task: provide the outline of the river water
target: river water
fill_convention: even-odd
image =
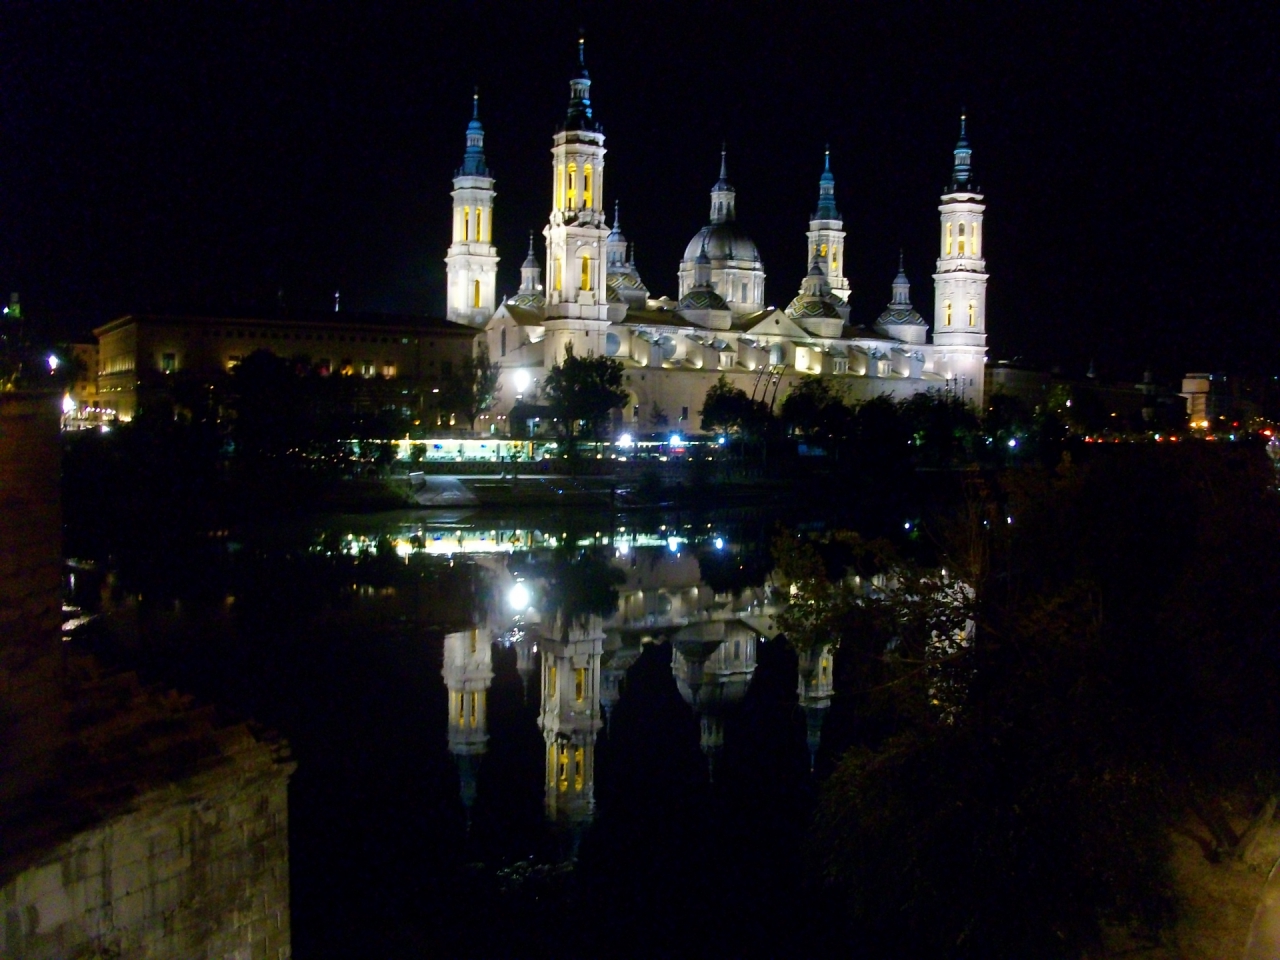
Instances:
[[[843,744],[831,649],[797,658],[775,624],[786,594],[774,581],[768,545],[779,526],[776,511],[614,515],[419,511],[348,517],[212,539],[190,558],[175,558],[158,584],[123,574],[106,594],[102,644],[149,675],[270,726],[288,739],[299,766],[290,786],[290,859],[295,957],[788,955],[822,944],[823,912],[805,878],[805,835],[819,780]]]

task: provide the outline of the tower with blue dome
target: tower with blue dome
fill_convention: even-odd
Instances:
[[[818,259],[827,278],[831,294],[843,301],[847,302],[851,294],[851,287],[845,276],[845,233],[842,219],[835,202],[835,179],[830,167],[830,151],[828,147],[824,156],[824,169],[819,182],[819,198],[817,207],[811,218],[807,235],[809,260]]]
[[[984,256],[983,216],[985,208],[983,195],[973,183],[970,144],[967,138],[966,117],[962,112],[960,137],[955,148],[951,182],[941,198],[940,211],[940,253],[935,274],[935,298],[933,342],[940,349],[935,371],[945,380],[947,392],[982,407],[986,345],[985,319],[987,274]]]
[[[494,182],[484,156],[484,131],[478,116],[478,90],[473,98],[473,115],[467,127],[464,159],[453,179],[453,217],[452,240],[445,259],[447,275],[447,319],[482,327],[494,312],[496,279],[499,258],[492,242],[492,214],[495,195]]]

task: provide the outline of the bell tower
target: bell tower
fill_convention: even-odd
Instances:
[[[851,294],[851,287],[845,277],[845,233],[841,216],[835,204],[834,190],[835,186],[834,177],[830,169],[830,151],[828,147],[824,157],[824,170],[820,178],[818,205],[809,223],[808,238],[808,258],[811,263],[816,256],[821,263],[831,288],[830,292],[846,302]]]
[[[971,150],[966,131],[966,118],[962,112],[960,137],[955,149],[951,183],[940,200],[940,254],[935,275],[934,343],[941,348],[934,370],[945,378],[947,392],[981,408],[983,401],[983,382],[986,354],[986,289],[988,277],[984,257],[983,196],[972,183]]]
[[[602,127],[593,117],[590,96],[590,79],[585,64],[584,38],[578,38],[578,68],[570,83],[570,99],[566,118],[554,136],[552,152],[553,168],[553,207],[544,233],[547,243],[547,294],[548,316],[607,321],[605,257],[609,232],[603,206],[605,139]]]
[[[492,213],[495,194],[494,181],[487,166],[483,150],[484,132],[478,117],[478,90],[473,98],[473,116],[467,128],[464,159],[453,180],[453,219],[452,240],[445,259],[447,270],[447,320],[483,327],[495,310],[496,274],[499,258],[492,242]]]

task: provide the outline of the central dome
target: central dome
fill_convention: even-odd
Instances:
[[[684,261],[694,261],[705,246],[708,258],[713,261],[733,260],[754,263],[761,262],[755,243],[733,222],[725,222],[705,226],[689,241],[684,254]]]

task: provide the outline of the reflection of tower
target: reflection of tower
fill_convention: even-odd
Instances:
[[[603,717],[607,728],[613,708],[621,697],[622,687],[627,672],[639,658],[642,652],[642,643],[636,634],[610,631],[603,644],[604,650],[601,669],[601,689],[600,698]]]
[[[541,651],[542,705],[539,720],[546,744],[545,797],[547,816],[555,822],[579,827],[590,821],[593,813],[594,755],[596,736],[602,725],[600,706],[600,669],[603,635],[598,619],[592,618],[588,628],[570,625],[559,640],[544,638],[538,643]]]
[[[486,749],[488,739],[486,718],[488,690],[493,677],[491,645],[486,638],[482,640],[478,628],[445,635],[442,675],[448,690],[448,746],[458,765],[462,800],[469,816],[476,797],[476,775],[480,758]]]
[[[512,644],[516,653],[516,669],[521,679],[524,702],[528,703],[530,683],[535,666],[535,658],[538,648],[536,637],[526,631]]]
[[[711,621],[684,627],[673,638],[672,669],[681,695],[698,715],[700,726],[700,746],[709,761],[714,776],[714,762],[723,748],[723,727],[726,710],[743,700],[755,669],[757,635],[742,624],[730,621]]]
[[[821,739],[821,729],[831,703],[833,682],[833,649],[828,645],[815,649],[799,651],[798,676],[798,689],[799,703],[805,715],[807,739],[810,756],[810,767],[812,772]]]

